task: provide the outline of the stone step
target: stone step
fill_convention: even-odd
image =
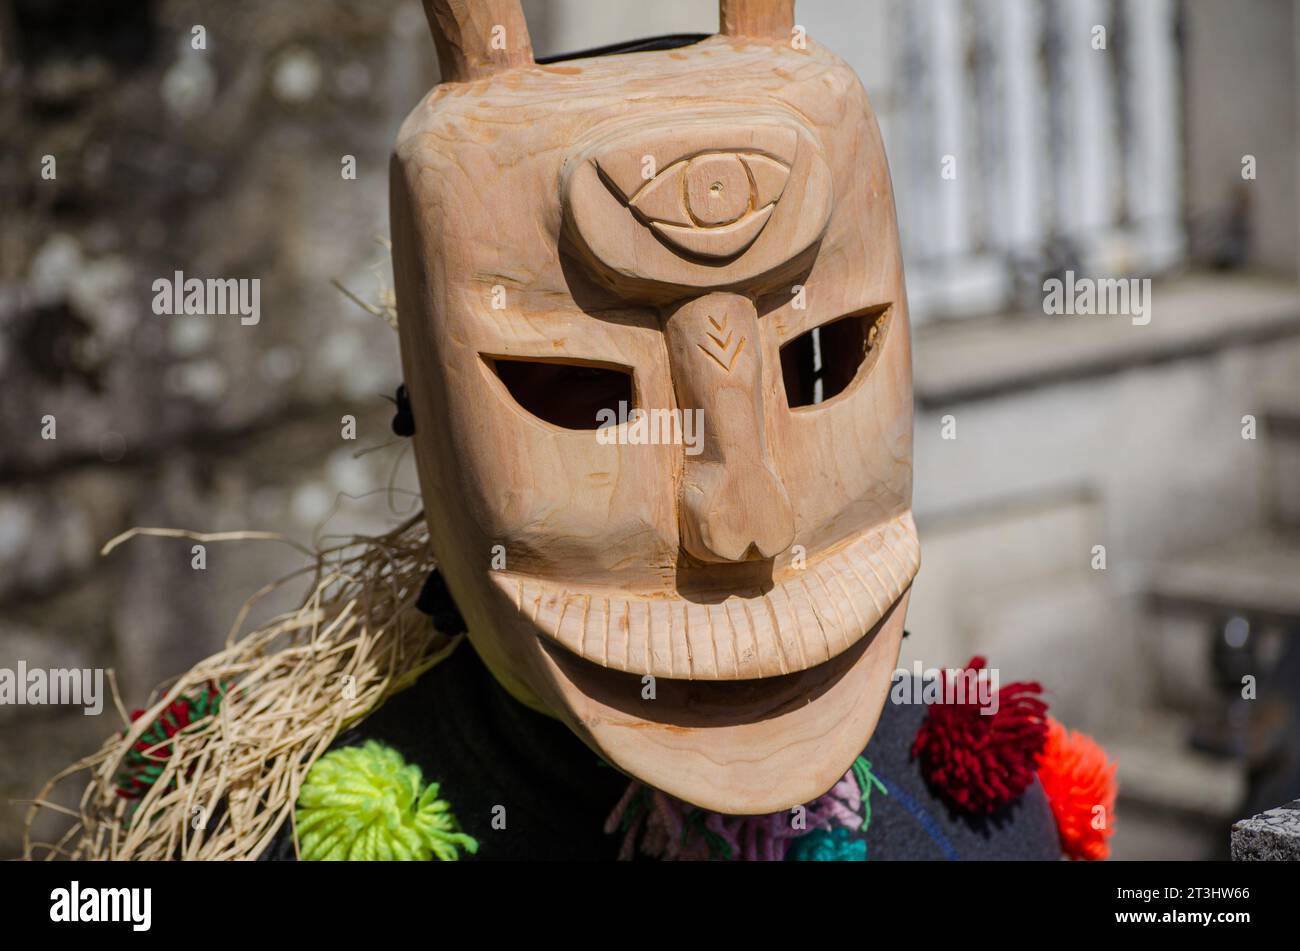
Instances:
[[[1300,399],[1278,396],[1270,401],[1263,417],[1263,437],[1269,441],[1270,461],[1269,471],[1271,504],[1275,521],[1285,529],[1300,530]]]
[[[1232,829],[1231,857],[1235,861],[1300,861],[1300,799],[1279,806],[1264,813],[1235,823]]]
[[[1121,735],[1097,737],[1118,767],[1120,802],[1118,809],[1122,818],[1126,805],[1146,813],[1167,814],[1180,820],[1202,820],[1212,823],[1234,820],[1246,794],[1245,772],[1233,761],[1192,750],[1188,743],[1190,724],[1186,718],[1163,711],[1151,710],[1133,714],[1130,728]]]
[[[1273,393],[1266,397],[1266,407],[1263,416],[1267,431],[1270,436],[1278,439],[1300,441],[1300,406],[1288,394]]]
[[[1149,578],[1149,593],[1153,606],[1161,610],[1195,611],[1215,618],[1230,614],[1243,614],[1255,621],[1291,624],[1300,622],[1300,536],[1282,532],[1255,534],[1214,548],[1167,560],[1154,567]]]

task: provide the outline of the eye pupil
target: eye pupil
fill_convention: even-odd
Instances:
[[[750,179],[738,153],[703,155],[690,160],[685,171],[685,205],[699,227],[717,227],[739,221],[749,210]]]

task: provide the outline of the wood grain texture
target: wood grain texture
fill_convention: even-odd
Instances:
[[[576,141],[563,171],[566,235],[591,267],[592,276],[622,296],[666,301],[708,289],[720,289],[745,281],[750,294],[762,287],[789,286],[795,274],[805,266],[826,229],[834,199],[831,172],[821,145],[809,127],[785,110],[737,102],[721,106],[696,106],[685,116],[640,117],[634,122],[604,124]]]
[[[789,38],[794,24],[794,0],[720,0],[719,31],[722,35],[761,38]]]
[[[442,82],[463,82],[484,77],[501,70],[533,64],[533,54],[529,33],[519,0],[422,0],[436,47]]]
[[[416,423],[414,446],[435,554],[483,659],[516,697],[563,720],[610,763],[687,801],[733,813],[772,812],[824,793],[866,743],[887,691],[920,552],[911,515],[911,367],[907,309],[888,166],[870,105],[852,70],[826,49],[719,36],[682,49],[508,68],[435,89],[402,127],[392,167],[391,214],[403,365]],[[631,407],[671,419],[702,410],[700,438],[648,439],[631,419],[604,430],[548,421],[543,406],[518,400],[495,367],[500,360],[575,368],[623,367],[633,373]],[[879,315],[878,328],[855,352],[824,354],[824,367],[848,365],[851,380],[823,404],[789,405],[781,350],[826,325],[863,312]],[[749,221],[752,237],[727,233]]]
[[[708,431],[700,454],[685,456],[679,486],[679,509],[682,547],[698,560],[709,563],[740,562],[750,558],[771,559],[790,548],[794,537],[793,511],[769,449],[762,396],[762,351],[757,313],[751,300],[743,295],[714,293],[697,297],[673,311],[666,319],[665,336],[678,407],[698,413]]]
[[[845,651],[882,619],[907,588],[919,567],[919,544],[910,516],[901,516],[770,587],[741,588],[707,600],[661,593],[634,593],[577,584],[560,587],[530,576],[503,571],[494,574],[495,582],[514,603],[518,613],[571,652],[601,666],[632,673],[687,680],[732,680],[779,676],[820,664]]]

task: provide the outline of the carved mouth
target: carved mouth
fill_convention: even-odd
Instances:
[[[765,815],[805,803],[825,792],[863,750],[878,721],[897,661],[909,591],[905,591],[879,622],[842,653],[809,669],[785,675],[729,682],[659,678],[649,694],[643,677],[599,666],[539,635],[551,681],[558,690],[563,719],[606,761],[645,783],[701,808],[731,814]]]
[[[632,594],[606,587],[568,585],[512,572],[495,572],[492,580],[541,633],[573,653],[601,667],[641,675],[688,680],[742,680],[785,675],[813,668],[849,649],[877,625],[909,587],[919,567],[919,544],[911,514],[905,513],[829,551],[802,569],[791,569],[767,589],[740,590],[707,598],[675,592]]]

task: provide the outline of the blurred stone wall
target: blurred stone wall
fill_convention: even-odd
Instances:
[[[0,2],[0,422],[0,666],[114,668],[125,706],[140,707],[156,685],[220,646],[241,602],[259,586],[301,563],[289,547],[261,541],[208,545],[206,570],[191,568],[191,542],[142,538],[101,559],[99,546],[130,526],[174,526],[202,531],[271,530],[309,543],[321,533],[380,532],[417,504],[409,495],[370,494],[390,484],[414,490],[414,473],[389,429],[389,396],[401,380],[395,332],[330,286],[336,278],[364,299],[378,299],[391,277],[387,255],[387,159],[399,122],[437,78],[423,11],[415,0],[314,0],[310,3],[50,0]],[[31,797],[46,776],[97,747],[121,722],[110,701],[97,718],[66,707],[0,706],[0,857],[16,854],[23,811],[8,801]],[[178,270],[188,277],[261,279],[260,322],[243,326],[237,316],[155,316],[152,283]],[[343,439],[343,416],[357,418],[356,440]],[[355,179],[342,175],[345,155],[355,157]]]

